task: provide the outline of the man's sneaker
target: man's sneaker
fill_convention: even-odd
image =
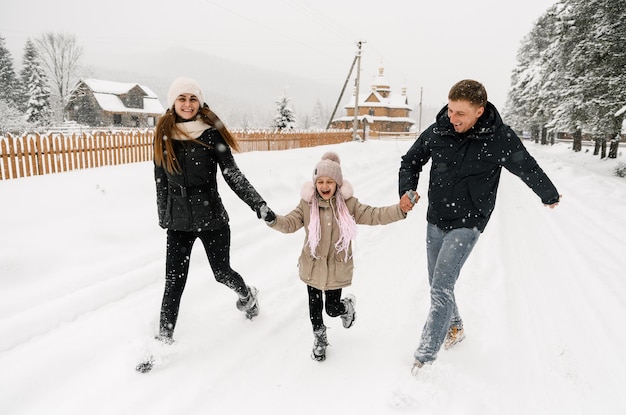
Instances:
[[[311,357],[315,360],[320,362],[325,360],[326,356],[326,349],[328,345],[326,330],[326,326],[323,326],[319,329],[314,331],[314,343]]]
[[[444,344],[444,348],[447,350],[461,341],[465,338],[463,326],[451,326],[448,331],[445,340]]]
[[[424,365],[422,362],[416,359],[415,359],[414,363],[412,367],[411,372],[413,376],[417,376],[417,375],[419,371]]]
[[[349,328],[353,325],[356,318],[355,306],[356,300],[354,296],[350,294],[345,297],[341,301],[345,306],[346,312],[339,317],[341,317],[344,328]]]
[[[258,290],[254,287],[248,286],[248,296],[243,298],[239,298],[236,303],[237,309],[245,313],[247,318],[251,320],[259,314],[258,297]]]

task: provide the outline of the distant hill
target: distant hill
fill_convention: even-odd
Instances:
[[[86,63],[83,76],[120,82],[135,82],[148,86],[158,95],[165,107],[167,91],[172,80],[179,76],[188,76],[197,80],[202,86],[206,101],[224,121],[229,128],[268,128],[276,114],[276,101],[284,94],[290,99],[300,127],[309,127],[315,105],[320,101],[323,113],[322,127],[325,128],[335,106],[350,68],[346,67],[345,73],[337,74],[337,78],[333,85],[282,72],[278,69],[274,71],[221,58],[199,51],[181,48],[174,48],[155,53],[139,53],[131,55],[118,55],[113,58],[99,55]],[[422,116],[422,129],[432,123],[439,109],[424,106]],[[344,105],[349,101],[352,93],[352,79],[347,87],[337,112],[336,116],[345,115]],[[410,116],[417,121],[419,117],[418,109],[419,102],[408,102],[414,108]]]
[[[209,54],[188,49],[177,48],[163,51],[158,54],[137,54],[87,63],[85,70],[85,77],[122,82],[135,82],[146,85],[154,91],[165,105],[167,91],[172,80],[179,76],[188,76],[198,80],[202,87],[206,101],[230,127],[240,127],[243,123],[255,128],[268,127],[276,111],[276,101],[284,94],[289,98],[300,124],[304,124],[304,118],[310,116],[314,106],[319,101],[327,112],[329,117],[335,105],[347,74],[338,74],[336,85],[323,84],[314,80],[301,78],[293,75],[227,60]],[[348,100],[350,96],[345,96],[343,102]]]

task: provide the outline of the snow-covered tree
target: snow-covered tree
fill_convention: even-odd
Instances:
[[[513,72],[511,86],[506,111],[514,126],[527,129],[538,128],[548,123],[561,131],[573,132],[579,128],[595,137],[601,142],[616,135],[621,125],[622,119],[613,115],[623,106],[626,91],[626,0],[560,0],[540,18],[522,44],[518,53],[518,65]]]
[[[561,64],[559,60],[561,45],[561,36],[564,31],[561,16],[563,6],[557,3],[546,11],[536,22],[532,30],[522,41],[517,55],[518,65],[514,70],[511,79],[511,87],[505,109],[506,117],[516,129],[531,131],[531,135],[536,141],[548,122],[554,124],[555,108],[562,96],[562,89],[563,79],[558,69]]]
[[[10,52],[6,47],[5,40],[1,35],[0,38],[0,100],[3,100],[8,106],[17,106],[17,100],[19,84],[14,71],[13,62]]]
[[[28,129],[28,124],[23,113],[13,106],[8,104],[4,99],[0,99],[0,135],[8,133],[18,134]]]
[[[602,157],[605,157],[606,143],[621,131],[621,119],[617,120],[614,115],[624,104],[626,97],[626,35],[626,0],[576,0],[576,11],[574,18],[577,25],[585,28],[585,35],[581,36],[572,52],[572,60],[581,63],[572,68],[577,90],[581,91],[583,112],[586,116],[585,126],[593,135],[596,142],[596,155],[602,148]]]
[[[28,40],[25,47],[22,69],[20,73],[24,106],[27,121],[37,126],[48,125],[51,119],[50,96],[50,90],[48,84],[48,80],[38,55],[37,50],[33,42]]]
[[[310,122],[311,123],[311,127],[316,128],[325,128],[327,123],[324,108],[320,100],[318,99],[313,109]]]
[[[63,111],[69,97],[72,87],[77,83],[78,62],[82,54],[82,47],[79,46],[74,35],[68,34],[47,32],[35,41],[38,51],[47,75],[52,83],[51,94],[54,117],[60,121],[63,119]]]
[[[290,99],[283,95],[276,101],[277,107],[277,114],[273,121],[272,127],[281,130],[287,130],[294,129],[296,125],[296,120],[294,111],[289,107]]]
[[[29,83],[38,54],[34,44],[29,38],[25,44],[22,62],[22,67],[19,78],[21,82],[20,83],[19,94],[20,98],[19,103],[20,110],[26,110],[26,105],[28,101],[28,97]]]

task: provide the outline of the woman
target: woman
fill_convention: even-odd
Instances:
[[[202,242],[216,280],[235,291],[239,298],[235,305],[250,319],[258,315],[257,289],[246,285],[243,278],[230,267],[230,235],[229,218],[218,192],[216,176],[218,166],[226,182],[235,193],[263,219],[274,216],[265,202],[239,169],[231,153],[231,149],[238,150],[237,142],[204,101],[202,92],[196,80],[181,77],[175,80],[170,87],[167,97],[168,110],[157,122],[154,144],[155,175],[159,225],[167,231],[166,281],[160,316],[159,340],[171,342],[178,315],[181,298],[188,274],[191,249],[197,238]]]

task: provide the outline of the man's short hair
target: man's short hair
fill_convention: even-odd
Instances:
[[[472,104],[481,107],[485,107],[488,99],[486,90],[482,84],[473,80],[461,80],[452,86],[448,95],[448,100],[455,101],[463,100],[468,101]]]

